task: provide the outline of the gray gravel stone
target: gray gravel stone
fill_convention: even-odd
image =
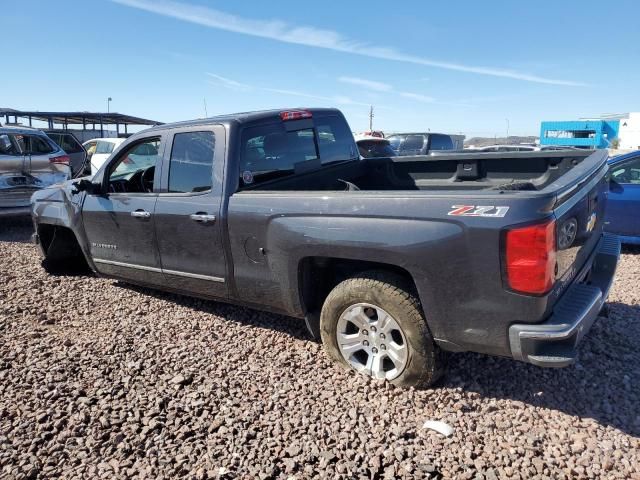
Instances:
[[[327,359],[320,345],[309,340],[302,321],[246,309],[132,287],[120,282],[88,276],[47,276],[41,268],[35,246],[29,245],[30,221],[0,220],[0,478],[297,478],[428,478],[543,479],[603,478],[640,479],[640,255],[635,251],[624,252],[610,297],[611,317],[597,321],[581,346],[577,366],[559,370],[546,370],[508,360],[472,354],[454,354],[447,377],[439,387],[422,391],[397,389],[342,370]],[[447,439],[421,428],[427,419],[442,420],[455,428]]]

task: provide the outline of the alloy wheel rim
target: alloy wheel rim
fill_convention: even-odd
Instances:
[[[385,310],[375,305],[368,303],[358,303],[347,308],[340,316],[336,331],[338,347],[343,357],[354,370],[380,380],[392,380],[398,377],[405,369],[408,359],[408,346],[405,335],[397,321]]]

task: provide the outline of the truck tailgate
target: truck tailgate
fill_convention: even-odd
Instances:
[[[584,172],[582,178],[574,182],[572,180],[559,191],[554,211],[556,219],[556,237],[557,251],[556,284],[552,293],[557,298],[574,279],[578,272],[582,269],[596,247],[601,238],[603,230],[606,200],[608,193],[608,187],[606,154],[598,152],[598,160],[590,171]]]

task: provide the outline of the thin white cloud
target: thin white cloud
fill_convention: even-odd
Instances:
[[[207,72],[207,75],[217,80],[226,87],[231,89],[244,91],[251,90],[253,87],[249,85],[241,83],[214,73]]]
[[[399,95],[403,97],[421,102],[426,103],[433,103],[435,100],[435,98],[428,96],[420,94],[408,92],[399,92]]]
[[[216,81],[210,82],[214,85],[238,91],[247,91],[256,90],[288,96],[293,96],[326,102],[330,105],[338,104],[345,105],[369,106],[369,103],[363,103],[355,101],[348,97],[344,96],[323,96],[295,90],[281,89],[246,84],[214,73],[207,72],[208,77],[209,76]]]
[[[379,92],[388,92],[393,89],[391,85],[381,82],[355,77],[348,77],[345,76],[337,78],[340,82],[347,83],[358,86],[363,87],[367,89],[372,90]]]
[[[370,104],[355,101],[348,97],[344,96],[330,96],[332,97],[321,96],[304,92],[292,90],[262,87],[259,89],[278,94],[294,96],[328,102],[331,104],[354,105],[369,106]]]
[[[257,20],[245,18],[205,6],[193,5],[172,0],[111,0],[115,3],[217,29],[289,43],[333,50],[353,54],[450,70],[538,83],[568,86],[586,86],[581,82],[549,78],[518,71],[492,67],[476,66],[440,61],[403,53],[391,48],[376,46],[354,41],[335,31],[304,26],[299,27],[277,20]]]
[[[339,77],[338,80],[344,82],[370,89],[371,90],[392,94],[396,94],[409,99],[425,103],[433,103],[437,100],[433,97],[422,94],[410,92],[397,91],[392,85],[377,81],[355,77]]]

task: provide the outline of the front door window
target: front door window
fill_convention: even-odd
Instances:
[[[152,138],[132,145],[125,150],[114,164],[110,166],[109,170],[108,181],[109,191],[113,193],[152,193],[154,188],[155,166],[158,159],[158,151],[160,144],[160,138]]]

